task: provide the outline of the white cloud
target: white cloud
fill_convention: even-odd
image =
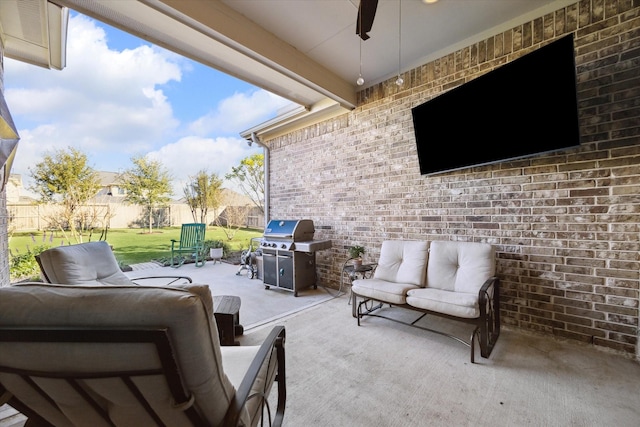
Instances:
[[[72,146],[88,155],[90,165],[96,169],[117,172],[130,168],[132,155],[146,155],[161,160],[175,178],[176,195],[181,197],[182,187],[189,177],[201,169],[216,173],[222,178],[245,157],[262,152],[259,147],[250,148],[239,136],[229,137],[275,116],[275,112],[290,102],[267,92],[250,87],[248,93],[237,92],[226,99],[214,100],[215,109],[192,123],[180,123],[169,100],[163,89],[179,90],[183,74],[190,71],[194,64],[176,54],[150,46],[141,40],[137,47],[119,50],[108,47],[106,31],[95,21],[81,15],[74,15],[70,18],[67,46],[67,67],[62,71],[48,70],[8,59],[5,60],[5,96],[21,138],[12,172],[21,174],[27,186],[30,167],[42,160],[43,155]]]
[[[250,148],[245,140],[238,138],[227,138],[223,137],[213,138],[203,138],[195,136],[187,136],[174,143],[168,144],[155,151],[148,153],[149,158],[160,161],[174,178],[174,198],[180,198],[183,194],[182,189],[192,176],[202,170],[212,173],[216,173],[223,180],[225,174],[231,172],[231,168],[239,165],[243,158],[263,152],[260,148]],[[233,188],[231,183],[225,182],[224,187]]]
[[[243,93],[237,93],[232,96],[221,101],[217,106],[215,110],[193,122],[189,127],[192,132],[199,135],[205,135],[210,133],[214,130],[226,133],[229,131],[241,132],[249,128],[258,124],[263,120],[273,117],[273,113],[284,106],[291,104],[291,102],[261,89],[249,94]]]
[[[16,172],[26,174],[29,167],[47,151],[76,147],[89,155],[99,169],[104,169],[99,163],[115,163],[114,158],[126,163],[132,153],[155,148],[156,144],[164,142],[166,137],[174,133],[179,124],[173,116],[172,107],[157,86],[172,81],[179,81],[181,77],[180,57],[145,45],[120,52],[109,49],[106,43],[105,31],[89,19],[78,14],[70,19],[67,52],[67,67],[62,71],[47,70],[7,59],[5,66],[6,99],[22,138],[14,166]]]

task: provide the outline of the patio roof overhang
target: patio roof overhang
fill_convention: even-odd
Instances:
[[[67,28],[69,9],[46,0],[1,0],[0,5],[0,35],[4,49],[4,56],[45,68],[60,70],[66,66],[66,46]]]
[[[248,141],[253,133],[264,139],[272,138],[300,128],[347,112],[356,106],[356,90],[352,82],[346,81],[322,65],[220,1],[145,0],[121,2],[105,0],[55,0],[59,3],[136,36],[271,92],[291,101],[293,105],[273,119],[240,133]],[[291,114],[291,107],[297,112]]]
[[[243,137],[253,134],[266,139],[343,114],[356,107],[359,87],[355,83],[354,74],[358,68],[358,38],[354,33],[358,0],[331,1],[331,8],[322,2],[290,2],[278,0],[259,2],[236,2],[229,0],[1,0],[0,5],[0,34],[5,45],[5,56],[54,68],[64,68],[67,7],[74,10],[287,99],[304,110],[291,116],[287,110],[283,117],[261,124],[241,133]],[[534,16],[542,16],[576,0],[490,0],[485,3],[461,6],[448,2],[439,2],[436,10],[418,2],[403,2],[402,25],[405,33],[412,36],[402,38],[402,56],[396,43],[398,36],[399,11],[396,2],[383,2],[376,18],[376,36],[367,42],[367,53],[364,58],[360,47],[360,68],[367,71],[367,86],[385,81],[397,73],[411,69],[492,34],[528,21]],[[29,45],[26,30],[50,34],[40,48]],[[12,25],[20,27],[24,33],[14,32]],[[25,42],[29,49],[18,50]]]
[[[310,110],[317,104],[332,100],[346,109],[354,109],[356,101],[356,91],[353,86],[322,65],[220,1],[144,0],[135,1],[83,0],[56,0],[56,2],[148,41],[276,94]]]

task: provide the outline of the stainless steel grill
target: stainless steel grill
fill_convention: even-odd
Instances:
[[[317,288],[316,261],[315,252],[331,248],[331,240],[313,240],[315,232],[313,221],[308,219],[300,220],[270,220],[265,229],[261,245],[263,260],[263,281],[267,290],[272,286],[293,292],[296,297],[299,290],[310,287]]]

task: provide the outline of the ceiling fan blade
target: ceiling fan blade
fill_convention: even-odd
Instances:
[[[378,0],[361,0],[359,5],[356,32],[362,39],[362,40],[366,40],[370,38],[367,33],[371,31],[377,8]]]

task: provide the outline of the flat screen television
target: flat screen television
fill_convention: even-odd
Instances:
[[[580,145],[576,84],[576,73],[573,35],[569,35],[542,47],[413,108],[412,115],[421,175],[428,175],[475,166],[484,165],[574,147]]]

